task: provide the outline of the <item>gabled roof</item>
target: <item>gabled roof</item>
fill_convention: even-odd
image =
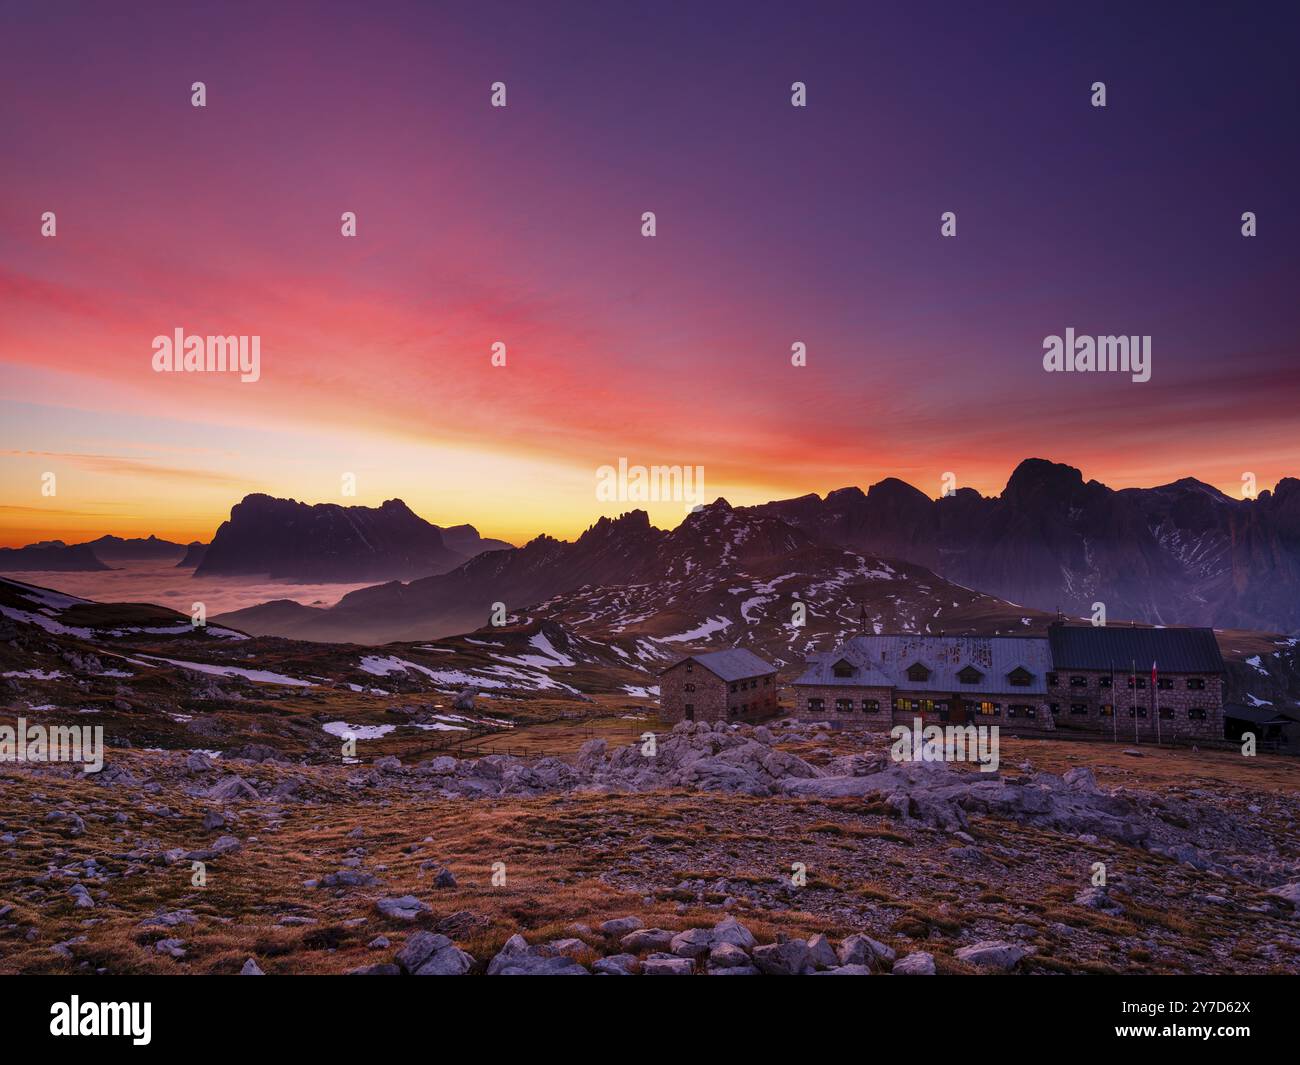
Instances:
[[[1052,668],[1048,641],[1041,637],[989,637],[910,635],[856,636],[829,653],[809,656],[805,673],[794,682],[798,685],[825,685],[893,687],[902,691],[973,691],[972,685],[962,685],[957,674],[969,665],[984,674],[977,690],[990,693],[1046,694],[1046,675]],[[863,675],[852,678],[835,678],[830,667],[843,657],[857,665]],[[1033,676],[1029,686],[1011,686],[1006,675],[1021,667]],[[918,663],[930,670],[929,679],[912,682],[907,675],[908,668]]]
[[[776,673],[778,669],[747,649],[733,648],[728,650],[692,655],[682,659],[667,669],[675,668],[687,661],[692,661],[728,682]]]
[[[832,653],[810,655],[806,661],[806,671],[793,683],[800,685],[889,688],[892,682],[871,664],[841,647]],[[834,666],[842,661],[849,661],[854,667],[854,675],[847,677],[839,677],[834,674]]]
[[[1141,628],[1114,626],[1079,626],[1053,625],[1048,634],[1056,670],[1074,669],[1130,671],[1135,667],[1139,673],[1149,674],[1154,661],[1161,673],[1222,673],[1226,669],[1212,628]]]

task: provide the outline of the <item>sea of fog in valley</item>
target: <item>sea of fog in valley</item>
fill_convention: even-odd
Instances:
[[[302,583],[274,580],[264,577],[195,577],[193,569],[180,569],[172,562],[151,560],[142,562],[112,562],[113,569],[104,571],[25,571],[5,572],[4,577],[64,592],[71,595],[103,602],[140,602],[157,604],[188,614],[195,602],[203,602],[208,615],[232,611],[276,599],[290,599],[306,605],[330,606],[347,592],[376,583],[372,581],[351,583]]]

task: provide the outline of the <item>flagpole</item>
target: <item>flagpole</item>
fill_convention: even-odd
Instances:
[[[1116,690],[1115,685],[1115,671],[1113,662],[1112,660],[1111,671],[1111,686],[1113,730],[1113,742],[1117,742],[1117,727],[1118,723],[1117,712],[1117,698],[1114,694]]]
[[[1156,690],[1158,686],[1157,662],[1153,659],[1152,674],[1152,692],[1151,699],[1152,711],[1156,719],[1157,742],[1158,746],[1161,745],[1161,733],[1159,721],[1159,713],[1156,704]]]
[[[1136,713],[1136,671],[1135,658],[1131,662],[1131,677],[1132,685],[1131,708],[1135,723],[1135,743],[1140,743],[1140,739],[1138,729],[1138,719]]]

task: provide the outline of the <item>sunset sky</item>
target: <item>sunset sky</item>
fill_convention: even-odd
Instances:
[[[1190,23],[1180,7],[1108,15],[1087,4],[1068,15],[924,5],[330,4],[75,5],[5,3],[0,21],[0,545],[117,534],[205,540],[246,492],[371,506],[398,496],[424,517],[520,542],[542,531],[571,538],[600,516],[635,506],[596,500],[596,468],[617,462],[704,465],[708,495],[749,503],[900,476],[936,496],[945,470],[961,484],[996,494],[1020,458],[1051,457],[1117,488],[1196,476],[1237,495],[1246,470],[1264,487],[1300,472],[1300,114],[1291,25],[1241,6]],[[1042,338],[1065,331],[1152,335],[1153,378],[1043,373]],[[185,331],[261,336],[261,380],[151,371],[152,337]],[[648,507],[657,525],[677,524],[681,503]],[[506,82],[508,107],[489,107],[491,82]],[[957,238],[939,236],[942,212],[958,213]],[[357,212],[358,237],[340,236],[341,212]],[[808,107],[790,107],[794,80],[808,83]],[[641,236],[641,212],[657,212],[658,236]],[[1257,213],[1259,236],[1241,237],[1242,212]],[[40,236],[42,212],[57,212],[57,237]],[[192,82],[206,82],[207,108],[190,106]],[[790,366],[793,342],[807,343],[808,366]],[[1108,107],[1089,105],[1096,80],[1107,83]],[[507,344],[508,366],[490,366],[490,346]],[[56,473],[57,496],[41,495],[42,473]],[[340,495],[347,472],[357,474],[356,498]]]

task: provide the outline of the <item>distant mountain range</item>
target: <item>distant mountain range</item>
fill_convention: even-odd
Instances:
[[[935,501],[899,479],[885,479],[864,492],[856,487],[735,510],[722,501],[693,513],[672,532],[651,527],[643,511],[600,520],[572,544],[541,536],[523,547],[478,558],[445,574],[353,591],[332,608],[312,608],[285,599],[225,615],[223,621],[247,631],[312,639],[376,642],[434,637],[483,626],[497,602],[513,613],[540,604],[575,623],[624,610],[611,624],[658,634],[668,627],[743,642],[744,624],[717,589],[728,582],[758,602],[801,591],[813,608],[847,622],[859,607],[870,620],[912,618],[917,629],[957,631],[997,600],[997,625],[1019,609],[1032,629],[1047,611],[1087,618],[1103,602],[1108,620],[1290,632],[1300,629],[1300,481],[1287,478],[1255,499],[1235,500],[1191,478],[1156,488],[1113,490],[1068,466],[1033,458],[1020,463],[997,498],[964,489]],[[879,601],[882,584],[851,577],[885,570],[910,573],[913,584],[932,593],[928,620],[917,600],[906,611]]]
[[[898,479],[885,479],[864,493],[856,487],[753,507],[755,513],[777,517],[822,542],[913,562],[956,582],[1031,607],[1089,617],[1095,603],[1104,602],[1108,619],[1288,632],[1300,631],[1300,481],[1288,477],[1255,499],[1232,499],[1208,484],[1189,478],[1155,488],[1113,490],[1095,480],[1085,482],[1077,468],[1030,458],[1017,467],[1000,496],[987,498],[968,488],[936,500]]]
[[[351,592],[331,608],[314,608],[284,599],[225,614],[213,620],[246,632],[314,640],[374,643],[433,638],[487,626],[498,602],[509,617],[554,618],[588,636],[641,638],[662,657],[671,657],[682,647],[714,641],[739,642],[775,637],[782,647],[811,645],[856,631],[861,611],[876,630],[909,627],[972,631],[998,625],[1024,632],[1036,620],[1017,608],[952,584],[919,567],[894,563],[823,543],[776,517],[734,508],[721,500],[693,512],[671,532],[652,527],[643,510],[600,520],[571,544],[542,535],[519,549],[483,554],[451,572],[404,584],[395,582]],[[794,625],[796,600],[803,604],[803,625]]]
[[[305,503],[252,494],[235,506],[209,545],[105,539],[71,547],[57,542],[0,552],[0,570],[104,568],[102,557],[139,557],[147,551],[173,550],[200,576],[262,576],[291,581],[374,581],[329,608],[308,607],[285,598],[222,616],[227,623],[253,633],[363,642],[429,638],[478,629],[501,603],[512,615],[544,604],[576,624],[608,623],[614,630],[659,636],[703,630],[740,641],[749,616],[729,609],[747,599],[768,604],[799,591],[813,610],[843,622],[862,607],[872,624],[906,621],[957,632],[995,600],[1003,604],[984,621],[1002,625],[1019,610],[1032,628],[1043,611],[1087,618],[1101,602],[1109,620],[1284,632],[1300,632],[1300,481],[1288,477],[1255,499],[1234,499],[1193,478],[1154,488],[1113,490],[1066,465],[1028,458],[1015,469],[1001,495],[987,498],[968,488],[936,500],[898,479],[739,509],[720,502],[697,511],[671,532],[653,528],[643,511],[601,519],[572,544],[542,535],[520,548],[481,537],[471,525],[440,528],[420,518],[398,499],[374,508]],[[933,592],[930,611],[910,597],[885,605],[881,581],[858,577],[887,570]]]
[[[0,548],[0,572],[35,571],[101,571],[111,569],[110,562],[169,561],[180,559],[187,555],[187,546],[152,536],[145,538],[128,539],[110,535],[106,535],[96,540],[70,545],[60,540],[47,541],[18,548]]]
[[[93,541],[70,545],[58,539],[16,548],[0,548],[0,572],[73,571],[101,571],[114,568],[109,563],[160,562],[195,571],[197,576],[257,576],[290,581],[355,582],[409,579],[445,572],[481,553],[512,548],[507,542],[482,537],[471,524],[441,528],[418,517],[401,500],[391,500],[376,508],[327,504],[311,505],[254,493],[235,505],[210,545],[197,541],[181,544],[154,537],[128,539],[107,534]]]
[[[90,547],[99,560],[106,563],[136,561],[168,561],[183,557],[187,551],[186,545],[164,540],[152,535],[146,538],[126,539],[109,534],[80,546]]]
[[[511,548],[506,542],[481,538],[471,525],[443,529],[420,518],[401,500],[389,500],[376,508],[330,504],[310,504],[253,493],[232,508],[230,519],[221,525],[196,566],[195,576],[264,576],[282,580],[324,582],[406,580],[447,572],[480,553]]]
[[[69,545],[60,540],[38,542],[18,548],[0,548],[0,572],[43,571],[99,571],[111,569],[98,558],[89,544]]]

